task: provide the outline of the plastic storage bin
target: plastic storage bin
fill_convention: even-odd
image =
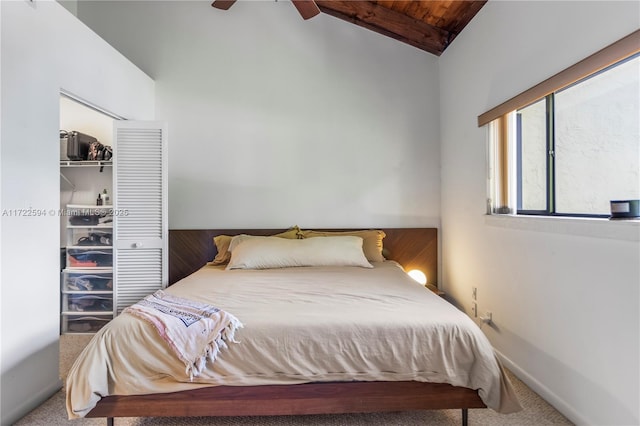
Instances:
[[[62,308],[63,312],[100,312],[113,313],[113,294],[98,294],[76,293],[63,293],[63,306]]]
[[[97,247],[85,248],[67,247],[67,255],[66,264],[68,268],[88,268],[111,267],[113,264],[113,251],[111,247]]]
[[[108,323],[113,318],[113,314],[103,315],[96,315],[84,313],[73,314],[67,313],[62,313],[61,332],[65,334],[70,333],[76,333],[80,334],[85,333],[94,333],[98,331]]]
[[[69,228],[67,231],[67,246],[78,247],[111,247],[113,242],[113,232],[112,228],[106,227],[98,227],[94,228]]]
[[[79,272],[75,271],[63,270],[62,289],[63,292],[109,292],[113,291],[113,273],[111,270],[107,271],[101,271],[95,270]]]

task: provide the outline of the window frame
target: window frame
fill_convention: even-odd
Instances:
[[[478,127],[482,127],[507,114],[546,96],[551,93],[569,86],[578,81],[640,52],[640,29],[639,29],[588,57],[538,84],[493,108],[483,113],[477,117]]]
[[[515,143],[517,170],[516,182],[517,188],[517,198],[515,210],[518,215],[544,216],[575,217],[600,218],[609,218],[608,214],[574,213],[564,213],[556,211],[556,158],[555,153],[556,149],[555,144],[555,92],[548,95],[544,98],[545,102],[545,169],[546,184],[545,191],[545,209],[522,209],[522,196],[523,192],[522,179],[522,150],[521,146],[522,142],[521,133],[521,116],[516,110],[516,139]]]
[[[496,168],[494,176],[498,182],[489,183],[489,196],[487,213],[511,214],[515,212],[520,215],[597,218],[607,218],[608,215],[571,213],[555,213],[556,204],[555,193],[555,139],[553,134],[555,125],[554,108],[554,94],[570,87],[635,57],[640,55],[640,29],[632,33],[542,82],[478,116],[478,126],[482,127],[489,124],[489,151],[490,169]],[[521,147],[517,133],[517,110],[527,106],[545,98],[546,134],[546,210],[528,210],[520,209],[522,198],[520,172],[521,168],[519,151]],[[514,185],[506,174],[510,166],[510,161],[517,165],[518,175]],[[507,130],[505,123],[512,121],[513,129]],[[510,136],[517,141],[513,144],[508,143]]]

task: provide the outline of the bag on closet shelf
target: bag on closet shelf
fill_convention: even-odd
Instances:
[[[94,161],[98,161],[103,159],[103,153],[104,145],[99,142],[97,140],[95,141],[90,143],[87,158],[87,160]]]
[[[112,147],[104,145],[97,141],[90,144],[88,153],[87,160],[96,161],[106,161],[111,160],[112,156]]]
[[[112,233],[89,233],[88,236],[82,237],[77,241],[76,245],[81,246],[108,246],[112,244]]]
[[[102,156],[102,160],[107,161],[112,159],[113,155],[113,151],[111,146],[106,145],[104,146],[103,147]]]
[[[68,147],[68,132],[64,130],[60,130],[60,159],[61,161],[65,161],[69,160],[67,153]]]
[[[98,225],[100,216],[98,215],[74,215],[69,218],[70,225],[77,226],[83,226]]]
[[[61,139],[66,132],[67,142],[67,156],[69,160],[78,161],[87,160],[88,158],[90,146],[93,143],[99,143],[95,137],[76,131],[64,132],[66,131],[60,131]]]

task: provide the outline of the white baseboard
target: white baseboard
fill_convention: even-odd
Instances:
[[[498,351],[494,349],[498,357],[504,366],[508,369],[531,389],[576,425],[586,425],[591,423],[587,420],[581,414],[565,401],[540,382]]]
[[[10,425],[13,424],[25,416],[34,409],[43,403],[62,388],[62,380],[57,380],[33,395],[32,397],[13,407],[2,414],[2,423]]]

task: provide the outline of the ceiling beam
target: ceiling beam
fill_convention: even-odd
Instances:
[[[316,0],[316,3],[322,12],[395,39],[413,46],[438,56],[442,53],[454,36],[448,32],[398,12],[378,5],[370,1],[348,1],[326,0]]]
[[[451,34],[449,41],[450,44],[455,38],[465,27],[471,20],[487,2],[487,0],[473,0],[469,1],[465,1],[465,6],[461,8],[452,21],[447,29]]]

